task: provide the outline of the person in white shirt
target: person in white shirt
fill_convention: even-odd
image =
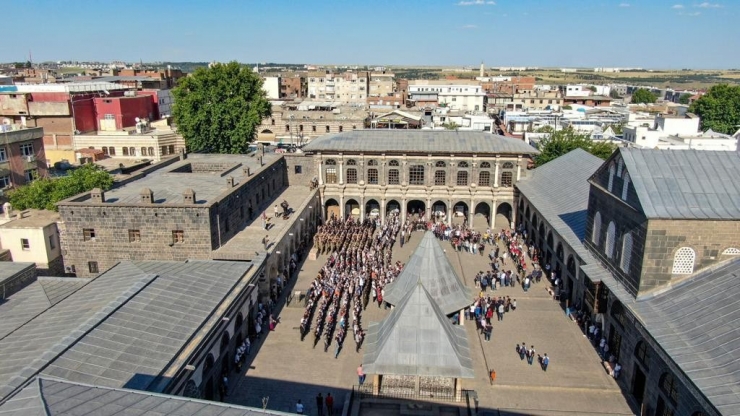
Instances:
[[[298,400],[298,401],[296,404],[296,413],[299,414],[303,414],[304,410],[304,406],[301,401],[302,400]]]

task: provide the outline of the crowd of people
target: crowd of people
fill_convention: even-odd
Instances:
[[[306,296],[306,306],[300,325],[301,340],[311,331],[313,320],[314,348],[324,337],[324,351],[328,351],[333,339],[335,343],[335,359],[340,354],[348,331],[351,329],[358,352],[364,339],[365,333],[362,327],[361,315],[371,298],[381,306],[383,302],[383,288],[397,277],[404,266],[399,262],[392,263],[392,249],[401,226],[397,210],[387,216],[385,224],[381,224],[378,218],[361,221],[350,217],[344,220],[332,216],[324,225],[320,226],[314,238],[314,245],[320,254],[328,254],[329,257],[311,284]]]

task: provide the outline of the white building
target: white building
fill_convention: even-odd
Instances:
[[[431,94],[436,94],[437,98],[437,102],[439,106],[445,106],[453,110],[470,111],[485,111],[485,99],[486,95],[481,85],[475,81],[469,81],[467,82],[459,80],[450,81],[442,80],[414,80],[409,82],[408,91],[410,99],[413,100],[415,95],[422,95],[427,96]]]
[[[275,100],[280,98],[280,77],[276,76],[263,77],[263,89],[266,93],[268,99]]]
[[[588,87],[584,85],[567,85],[564,90],[565,96],[568,97],[584,97],[592,95],[593,91]]]
[[[660,114],[654,118],[652,124],[648,124],[644,116],[637,114],[629,114],[630,120],[623,130],[623,136],[624,140],[634,143],[639,146],[650,148],[668,146],[665,148],[677,148],[678,143],[665,141],[671,136],[691,138],[697,138],[697,135],[702,135],[699,131],[700,119],[698,116],[691,114],[681,117],[665,115]],[[701,142],[720,137],[713,137],[719,133],[712,133],[712,137],[708,136],[700,138]],[[687,141],[685,148],[690,148]],[[711,143],[720,143],[716,141]],[[705,146],[709,145],[708,141]]]
[[[0,242],[3,250],[9,250],[13,262],[31,262],[36,264],[40,274],[51,275],[60,275],[64,274],[57,222],[61,219],[58,213],[51,211],[39,210],[13,211],[8,204],[3,208],[8,211],[0,221]]]

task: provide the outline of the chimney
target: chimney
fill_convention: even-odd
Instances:
[[[145,204],[152,204],[154,201],[153,195],[153,191],[149,188],[144,188],[140,193],[140,203]]]
[[[105,201],[105,195],[103,190],[99,188],[95,188],[91,190],[90,195],[91,199],[93,203],[104,203]]]
[[[187,188],[183,193],[183,203],[186,204],[195,204],[196,202],[195,192],[190,188]]]
[[[229,176],[227,179],[227,186],[230,188],[234,187],[234,178],[233,176]]]
[[[251,169],[248,167],[244,167],[243,170],[244,175],[249,176],[251,175]]]

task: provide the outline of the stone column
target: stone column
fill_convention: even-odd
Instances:
[[[401,223],[403,224],[404,220],[405,222],[407,211],[407,201],[405,197],[404,196],[401,200],[400,214],[401,216]]]
[[[324,183],[324,171],[323,166],[324,168],[323,162],[320,161],[319,164],[319,185],[323,185]]]
[[[464,320],[465,314],[465,310],[469,308],[465,308],[459,311],[459,324],[460,326],[464,326],[465,322],[465,318]]]
[[[365,200],[364,196],[360,198],[360,216],[362,222],[365,218]]]
[[[378,373],[373,376],[373,395],[378,395],[380,390],[381,377]]]
[[[453,208],[453,203],[451,199],[449,199],[448,201],[447,208],[448,206],[447,213],[447,226],[452,225]]]
[[[520,154],[517,159],[517,168],[516,179],[518,182],[521,176],[521,171],[522,157]],[[513,215],[512,216],[513,218]]]
[[[474,160],[471,165],[470,176],[470,183],[478,185],[477,167],[478,163]]]
[[[430,219],[431,221],[433,212],[432,209],[432,205],[431,207],[432,200],[429,198],[427,198],[426,201],[426,216],[429,221]]]
[[[494,181],[494,187],[498,187],[499,185],[499,173],[500,163],[499,158],[497,155],[495,161]]]
[[[339,202],[340,204],[340,217],[343,222],[345,218],[345,208],[344,195],[342,195]]]
[[[380,201],[380,209],[381,223],[384,224],[385,224],[386,212],[386,207],[385,198],[381,198]]]
[[[492,202],[490,218],[489,217],[490,223],[490,227],[492,231],[495,231],[495,227],[494,229],[495,224],[496,210],[496,206],[497,202],[495,198]]]
[[[455,400],[456,402],[460,402],[462,398],[462,379],[460,378],[456,378],[455,381]]]
[[[379,184],[383,186],[383,185],[387,185],[386,168],[385,170],[386,162],[383,160],[380,161],[379,172]]]
[[[471,198],[470,203],[468,215],[468,223],[470,228],[473,228],[473,224],[475,213],[475,200]]]
[[[408,173],[408,164],[406,160],[403,160],[400,167],[400,180],[402,185],[405,183],[407,185],[409,184]]]
[[[344,184],[344,173],[343,162],[341,159],[339,162],[339,184],[342,185]]]

